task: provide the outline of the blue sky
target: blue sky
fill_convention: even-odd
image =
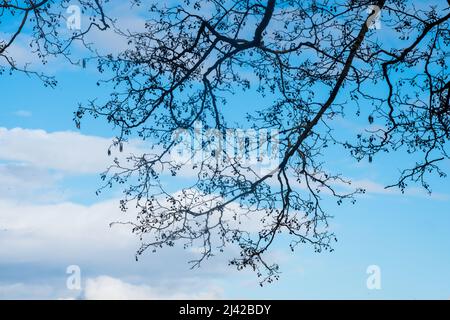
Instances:
[[[96,85],[99,76],[91,64],[85,69],[66,66],[61,60],[51,62],[45,69],[56,76],[60,84],[54,89],[46,88],[37,80],[18,73],[0,76],[1,95],[0,112],[0,299],[29,298],[61,299],[70,298],[182,298],[355,299],[450,299],[450,232],[450,196],[449,179],[430,178],[433,192],[431,196],[417,186],[411,186],[404,195],[397,190],[384,190],[384,185],[394,181],[400,166],[414,160],[403,154],[376,157],[373,163],[357,163],[339,150],[329,150],[327,166],[353,179],[355,184],[367,188],[367,195],[359,196],[356,205],[345,204],[339,207],[329,200],[325,206],[334,216],[330,226],[339,238],[332,253],[314,253],[311,247],[301,247],[292,255],[283,239],[276,243],[271,254],[273,259],[280,263],[282,273],[279,281],[261,288],[255,275],[249,272],[238,272],[227,266],[227,258],[233,251],[207,261],[200,269],[190,270],[187,262],[196,252],[175,248],[154,254],[148,252],[137,263],[133,256],[140,243],[125,226],[108,227],[111,221],[128,218],[117,209],[121,189],[115,188],[96,197],[95,191],[101,184],[99,174],[111,160],[106,153],[114,133],[102,120],[85,119],[80,131],[76,129],[72,119],[78,103],[94,97],[105,98],[108,90]],[[226,115],[240,119],[236,110],[244,112],[260,101],[251,93],[231,99]],[[77,264],[81,270],[81,290],[68,290],[66,267]],[[381,289],[369,290],[366,285],[367,267],[375,264],[381,269]],[[362,123],[350,118],[336,125],[348,134]],[[145,148],[139,141],[133,140],[125,147],[125,154]],[[449,162],[442,165],[448,173]]]

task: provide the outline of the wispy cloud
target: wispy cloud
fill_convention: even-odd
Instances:
[[[18,110],[12,113],[14,114],[14,115],[18,117],[22,117],[27,118],[25,117],[30,117],[32,116],[32,112],[31,111],[23,110]]]

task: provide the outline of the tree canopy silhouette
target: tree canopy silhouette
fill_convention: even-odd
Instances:
[[[79,0],[75,2],[68,0],[2,0],[0,6],[0,73],[18,71],[23,72],[31,76],[37,76],[48,86],[55,86],[57,82],[55,78],[42,72],[35,71],[29,61],[18,61],[20,53],[17,42],[22,39],[25,52],[29,51],[45,65],[49,57],[64,56],[68,62],[75,64],[79,62],[72,60],[70,50],[74,43],[78,43],[92,51],[91,43],[85,42],[85,37],[92,29],[105,30],[109,28],[108,19],[103,11],[103,0]],[[65,27],[70,23],[67,18],[71,6],[77,6],[79,12],[89,16],[89,22],[83,30],[74,30]]]
[[[284,234],[289,238],[292,251],[298,244],[310,244],[316,251],[331,250],[335,236],[328,228],[329,214],[322,208],[323,195],[335,197],[339,204],[345,200],[353,201],[362,188],[343,193],[341,186],[351,182],[331,171],[321,160],[330,144],[340,147],[356,160],[372,160],[376,154],[405,151],[418,159],[413,166],[401,168],[401,174],[390,186],[404,190],[409,183],[418,183],[431,192],[427,179],[428,174],[445,175],[439,164],[449,158],[447,151],[450,132],[449,26],[450,1],[379,0],[375,1],[285,0],[182,1],[166,3],[155,1],[143,2],[134,0],[130,2],[145,8],[145,30],[115,30],[128,40],[128,48],[119,54],[98,57],[98,71],[113,75],[104,81],[114,86],[107,102],[92,101],[75,111],[75,121],[78,127],[86,114],[104,119],[120,130],[114,144],[121,149],[129,137],[140,137],[153,143],[152,152],[130,156],[125,163],[116,160],[102,176],[106,188],[116,183],[125,185],[125,194],[120,207],[125,211],[131,206],[138,208],[138,215],[130,223],[143,242],[138,253],[178,244],[199,247],[200,257],[194,261],[194,266],[223,250],[229,244],[238,245],[239,253],[229,262],[239,269],[250,267],[266,282],[278,278],[278,265],[266,257],[276,238]],[[247,120],[253,131],[230,138],[235,130],[229,118],[237,104],[226,104],[230,96],[250,93],[270,98],[270,104],[249,108]],[[352,138],[339,136],[334,129],[336,120],[349,114],[366,117],[371,129],[363,129]],[[256,148],[253,139],[259,147],[266,141],[279,158],[263,170],[259,169],[268,156],[259,150],[256,163],[245,161],[248,154]],[[167,191],[167,185],[181,182],[181,177],[189,177],[192,184],[175,193]],[[101,8],[100,1],[84,1],[92,8]],[[381,13],[381,30],[375,23]]]

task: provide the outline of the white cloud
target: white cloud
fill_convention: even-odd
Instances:
[[[134,255],[140,244],[138,237],[131,232],[131,226],[119,224],[109,227],[110,222],[133,220],[135,215],[132,209],[124,215],[118,208],[118,199],[104,201],[91,205],[84,205],[68,202],[49,204],[32,204],[0,199],[0,243],[7,243],[7,246],[0,246],[0,282],[2,264],[20,264],[31,265],[35,264],[58,265],[61,270],[61,276],[65,277],[64,268],[70,264],[76,264],[83,268],[102,270],[101,274],[123,275],[124,271],[148,274],[149,277],[157,278],[163,274],[172,278],[179,278],[197,276],[214,277],[226,274],[231,270],[227,265],[228,256],[220,255],[204,263],[201,270],[190,270],[189,261],[199,257],[197,252],[183,250],[182,246],[160,250],[155,255],[148,250],[136,263]],[[228,249],[233,250],[232,246]]]
[[[60,174],[50,172],[46,169],[38,168],[26,164],[14,163],[0,163],[0,199],[20,199],[20,201],[30,201],[35,203],[46,202],[53,202],[51,203],[62,201],[65,197],[64,190],[58,189],[56,188],[56,184],[61,178]]]
[[[106,30],[100,30],[93,28],[86,36],[86,42],[95,44],[96,51],[102,54],[110,54],[117,55],[130,48],[127,37],[124,36],[124,34],[139,32],[145,32],[146,28],[145,27],[149,12],[145,10],[145,18],[142,14],[143,10],[142,6],[132,6],[132,8],[128,2],[124,2],[120,3],[110,3],[108,7],[105,10],[110,18],[114,20],[114,26],[121,32],[117,32],[112,26]],[[84,18],[87,20],[88,16]]]
[[[440,200],[445,201],[449,199],[449,197],[447,194],[436,192],[429,194],[425,189],[418,187],[410,187],[405,189],[404,193],[397,187],[390,188],[386,188],[386,186],[371,180],[365,179],[360,179],[358,180],[353,180],[351,185],[347,187],[353,187],[361,188],[365,189],[367,194],[372,195],[395,195],[405,197],[422,197],[435,200]]]
[[[105,255],[114,252],[129,250],[130,258],[138,243],[129,228],[121,226],[109,228],[109,222],[119,219],[121,214],[116,201],[107,201],[88,206],[68,202],[42,205],[17,203],[5,201],[0,201],[0,230],[0,242],[9,244],[6,246],[0,246],[0,252],[1,260],[12,262],[19,261],[35,262],[45,260],[58,260],[70,258],[82,261],[87,261],[100,252]]]
[[[29,44],[32,40],[30,36],[25,34],[21,34],[8,48],[6,51],[6,55],[13,58],[12,59],[19,68],[25,68],[30,64],[34,65],[37,64],[41,64],[41,60],[39,59],[38,55],[30,50]],[[10,39],[13,35],[10,33],[0,32],[0,39]],[[9,66],[8,62],[2,58],[0,61],[0,65]],[[30,69],[29,67],[26,69]]]
[[[106,138],[95,136],[90,136],[71,131],[56,132],[50,133],[43,130],[27,129],[20,128],[8,129],[0,127],[0,160],[4,160],[25,163],[41,168],[60,170],[65,172],[82,174],[89,173],[99,173],[105,170],[108,165],[112,163],[112,156],[108,156],[107,151],[112,142],[112,138]],[[124,153],[114,155],[123,159],[131,152],[139,152],[137,142],[133,142],[126,145],[126,149]]]
[[[127,220],[120,211],[116,200],[105,201],[92,205],[82,205],[68,202],[44,205],[16,203],[0,199],[0,243],[9,244],[0,246],[0,297],[9,298],[20,297],[28,299],[39,298],[70,298],[83,297],[90,299],[206,299],[219,297],[222,293],[217,283],[231,272],[236,272],[227,266],[226,257],[216,257],[204,264],[201,269],[190,270],[190,266],[187,262],[198,255],[179,246],[173,249],[161,250],[156,254],[147,251],[137,263],[133,257],[140,243],[128,226],[120,225],[109,227],[110,221]],[[83,292],[72,292],[65,288],[67,265],[80,265],[83,284]],[[2,276],[2,267],[9,271],[13,265],[18,282],[6,283],[11,280]],[[131,220],[135,215],[130,211],[127,215]],[[25,270],[35,270],[32,266],[41,266],[33,272]],[[120,279],[131,279],[130,283]],[[145,283],[145,285],[136,285],[136,283]],[[21,279],[26,274],[27,279]]]
[[[58,281],[58,279],[50,279],[46,282],[41,281],[30,283],[24,282],[0,283],[0,299],[48,299],[71,300],[77,299],[94,300],[160,300],[167,299],[171,300],[192,299],[199,299],[203,300],[214,299],[221,299],[224,293],[222,288],[216,284],[206,279],[180,279],[175,283],[161,283],[143,278],[132,280],[126,280],[121,278],[104,275],[93,277],[88,277],[84,282],[81,290],[69,290],[64,285],[64,281]]]
[[[0,201],[0,243],[8,243],[8,246],[0,246],[0,271],[3,263],[18,266],[17,273],[23,267],[38,265],[47,266],[51,269],[60,269],[59,273],[52,272],[52,277],[58,277],[59,281],[50,280],[41,288],[32,282],[38,279],[44,282],[47,276],[38,271],[27,281],[5,285],[0,291],[4,297],[41,298],[72,298],[82,296],[88,299],[197,299],[217,298],[221,292],[215,283],[216,279],[226,274],[226,262],[222,259],[215,259],[199,270],[189,270],[188,262],[195,255],[180,248],[170,251],[161,251],[156,255],[147,252],[138,263],[134,259],[134,254],[139,245],[138,239],[133,235],[128,227],[119,225],[109,228],[109,222],[123,218],[115,199],[88,206],[68,202],[48,205],[19,204]],[[77,264],[81,266],[83,280],[87,276],[82,294],[64,290],[66,276],[64,267],[68,264]],[[151,287],[147,285],[138,286],[119,280],[121,276],[139,278],[139,283],[152,283]],[[113,273],[115,278],[96,275]]]
[[[219,287],[211,286],[200,289],[198,285],[193,288],[183,288],[187,291],[171,291],[166,288],[158,288],[143,284],[138,285],[129,283],[119,279],[108,276],[101,276],[91,279],[87,279],[84,291],[84,298],[90,300],[99,300],[103,299],[118,300],[124,300],[128,299],[139,300],[170,299],[218,299],[222,296],[222,291]],[[193,289],[198,290],[202,291],[194,291]]]

